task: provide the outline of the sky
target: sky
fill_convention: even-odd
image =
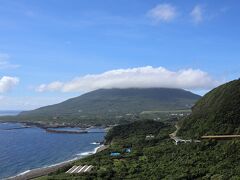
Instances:
[[[240,2],[236,0],[202,0],[196,1],[162,0],[103,0],[67,0],[0,0],[0,110],[25,110],[37,108],[45,105],[57,103],[93,90],[101,88],[124,88],[135,87],[139,88],[158,87],[182,88],[202,95],[221,84],[239,78],[240,72],[240,38],[239,34],[240,30],[239,12]]]

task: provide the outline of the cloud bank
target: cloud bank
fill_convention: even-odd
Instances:
[[[160,4],[158,5],[152,9],[147,13],[147,16],[153,19],[154,21],[159,22],[169,22],[171,21],[175,18],[177,13],[176,12],[176,8],[173,6],[169,4]]]
[[[105,88],[107,89],[112,88],[143,88],[158,87],[175,88],[179,88],[191,90],[201,90],[210,89],[218,85],[219,82],[210,77],[208,73],[205,72],[198,69],[185,69],[177,71],[171,71],[163,67],[159,67],[155,68],[151,66],[147,66],[145,67],[141,67],[125,69],[118,69],[109,71],[99,74],[93,74],[77,77],[68,82],[62,82],[58,81],[52,82],[48,84],[42,84],[36,88],[36,91],[41,92],[50,91],[73,92],[87,92],[98,89]]]
[[[203,10],[202,6],[198,5],[196,5],[193,9],[190,14],[193,20],[193,22],[197,24],[202,22],[203,20]]]
[[[0,78],[0,93],[4,93],[10,90],[19,83],[19,79],[16,77],[2,76],[4,77]]]

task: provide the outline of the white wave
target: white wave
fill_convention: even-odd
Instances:
[[[32,170],[27,170],[19,174],[20,175],[18,176],[23,175],[31,171]]]
[[[5,179],[10,179],[18,177],[26,174],[30,172],[32,170],[27,170],[23,172],[16,175],[17,176],[12,176],[8,178]]]
[[[91,151],[90,151],[79,153],[78,152],[77,156],[85,156],[89,155],[94,154],[95,150]]]
[[[86,156],[91,155],[96,153],[99,148],[103,146],[103,145],[97,147],[93,150],[91,151],[83,152],[76,155],[80,156]]]
[[[94,143],[90,143],[93,145],[100,145],[100,142],[92,142]]]
[[[69,163],[76,160],[81,159],[79,157],[75,157],[75,158],[68,160],[58,163],[51,165],[45,166],[41,168],[38,169],[46,168],[51,167],[52,167],[60,165],[67,163]]]

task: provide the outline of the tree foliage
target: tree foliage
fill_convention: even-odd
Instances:
[[[110,179],[184,179],[240,179],[240,156],[239,152],[240,148],[240,141],[204,141],[200,143],[184,143],[176,146],[168,136],[175,128],[152,121],[141,121],[113,128],[108,135],[110,147],[106,150],[75,162],[74,164],[78,165],[89,164],[94,165],[93,172],[79,175],[71,175],[64,173],[64,170],[45,177],[45,179],[103,179],[101,180]],[[121,152],[121,156],[117,157],[111,157],[109,152],[114,152]],[[151,132],[156,137],[150,140],[146,140],[145,136]],[[124,153],[124,148],[131,146],[132,152],[130,153]]]

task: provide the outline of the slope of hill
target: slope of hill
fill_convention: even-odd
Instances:
[[[220,86],[216,88],[207,94],[201,99],[200,99],[192,109],[192,114],[188,117],[182,122],[181,128],[178,134],[184,136],[198,136],[210,134],[240,134],[240,80],[235,80]]]
[[[224,142],[203,141],[199,143],[183,143],[176,146],[173,141],[169,138],[169,134],[173,132],[175,128],[160,122],[152,121],[137,121],[129,124],[121,125],[115,127],[110,130],[106,137],[109,147],[103,151],[79,160],[72,163],[47,176],[40,177],[39,180],[77,179],[81,180],[92,179],[104,180],[107,179],[169,179],[173,180],[178,179],[195,179],[199,180],[202,179],[223,180],[240,178],[240,169],[239,165],[240,157],[239,151],[240,145],[240,141],[222,141]],[[80,166],[87,165],[93,165],[94,167],[90,173],[72,174],[64,173],[74,165]],[[110,156],[111,152],[119,152],[120,156]],[[150,139],[145,138],[150,134],[154,137]],[[130,148],[132,152],[126,152],[125,148]]]
[[[108,123],[110,118],[112,123],[116,123],[118,119],[122,117],[127,115],[132,117],[133,114],[137,115],[143,111],[156,111],[171,110],[188,109],[201,97],[188,91],[183,90],[179,89],[159,88],[131,88],[127,89],[104,89],[96,90],[68,100],[58,104],[44,107],[31,111],[21,112],[17,118],[21,120],[41,121],[64,122],[71,121],[90,124],[97,123]]]

